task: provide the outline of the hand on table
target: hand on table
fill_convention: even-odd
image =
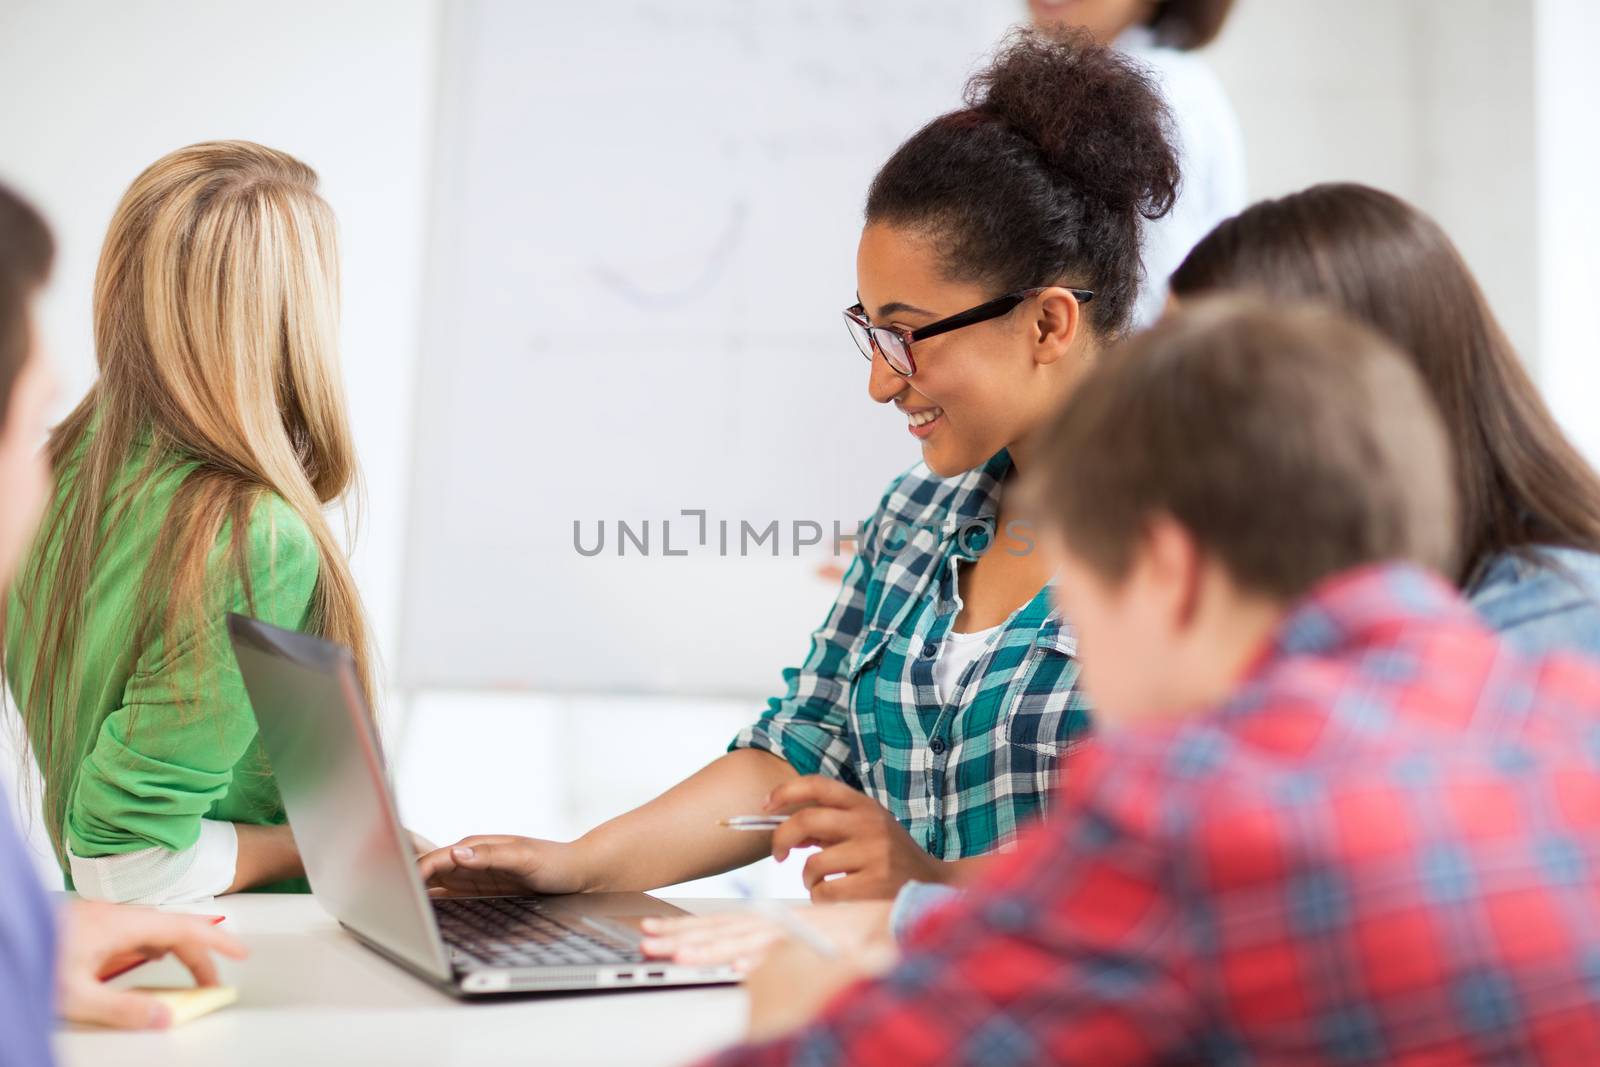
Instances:
[[[644,919],[641,925],[646,935],[640,946],[647,957],[665,959],[688,966],[732,966],[742,974],[759,965],[769,949],[787,938],[789,932],[780,920],[755,909],[702,916]],[[893,903],[885,900],[819,905],[794,910],[793,920],[805,923],[842,952],[852,954],[876,948],[894,948],[888,920]]]
[[[759,966],[744,980],[749,1000],[748,1038],[752,1041],[769,1041],[799,1028],[815,1019],[838,993],[858,981],[881,975],[892,967],[898,955],[892,945],[879,944],[834,958],[824,957],[796,940],[784,940],[772,946]]]
[[[428,852],[418,860],[419,872],[431,896],[546,894],[582,892],[587,886],[573,845],[508,835],[479,835],[465,838],[455,844]]]
[[[68,1021],[128,1029],[161,1029],[171,1024],[170,1008],[148,994],[104,985],[97,976],[111,958],[135,952],[153,960],[174,953],[202,987],[218,985],[213,952],[238,960],[246,957],[246,949],[232,937],[214,927],[211,917],[162,912],[150,908],[76,901],[63,909],[61,939],[58,949],[57,996],[59,1014]]]
[[[872,899],[890,901],[907,881],[942,882],[952,880],[952,866],[928,854],[881,804],[846,783],[821,776],[806,776],[784,783],[770,794],[764,808],[768,813],[791,812],[790,818],[772,833],[772,856],[781,863],[794,848],[818,846],[822,849],[807,860],[802,874],[814,903]]]

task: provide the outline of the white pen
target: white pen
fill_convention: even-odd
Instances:
[[[759,906],[762,911],[784,928],[786,933],[824,958],[837,958],[842,954],[837,946],[797,915],[792,907],[776,902],[768,902],[763,906]]]
[[[752,886],[741,878],[735,877],[734,882],[736,891],[751,905],[752,909],[772,919],[790,936],[824,958],[835,959],[842,955],[841,950],[828,938],[801,918],[794,907],[763,895],[757,895]],[[776,816],[782,820],[788,816]]]
[[[718,826],[738,831],[761,832],[774,830],[788,820],[789,815],[740,815],[719,820]]]

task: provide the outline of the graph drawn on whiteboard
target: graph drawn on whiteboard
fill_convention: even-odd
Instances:
[[[744,233],[748,204],[736,201],[728,211],[727,218],[704,257],[699,270],[690,272],[685,278],[670,278],[666,271],[648,272],[653,276],[641,277],[621,266],[598,262],[593,268],[595,277],[602,287],[637,307],[648,309],[670,308],[686,303],[705,292],[732,267]]]

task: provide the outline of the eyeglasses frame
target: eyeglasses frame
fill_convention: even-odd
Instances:
[[[1040,286],[1011,292],[913,330],[892,326],[875,326],[866,319],[864,306],[859,302],[844,310],[847,323],[861,326],[869,339],[871,349],[861,352],[870,362],[875,351],[895,373],[908,378],[916,373],[913,343],[1003,316],[1031,297],[1052,288],[1063,288],[1081,304],[1090,302],[1095,294],[1090,290],[1070,287]],[[902,370],[887,354],[877,336],[877,331],[884,331],[897,337],[903,346],[910,369]],[[853,329],[850,334],[860,350],[860,342]]]

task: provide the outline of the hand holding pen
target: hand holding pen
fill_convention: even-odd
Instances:
[[[773,858],[782,863],[795,848],[817,847],[821,850],[807,858],[802,876],[814,902],[892,898],[907,881],[944,882],[952,880],[954,868],[930,855],[881,804],[844,782],[815,775],[792,779],[771,791],[761,813],[726,817],[719,825],[738,832],[771,832]]]

